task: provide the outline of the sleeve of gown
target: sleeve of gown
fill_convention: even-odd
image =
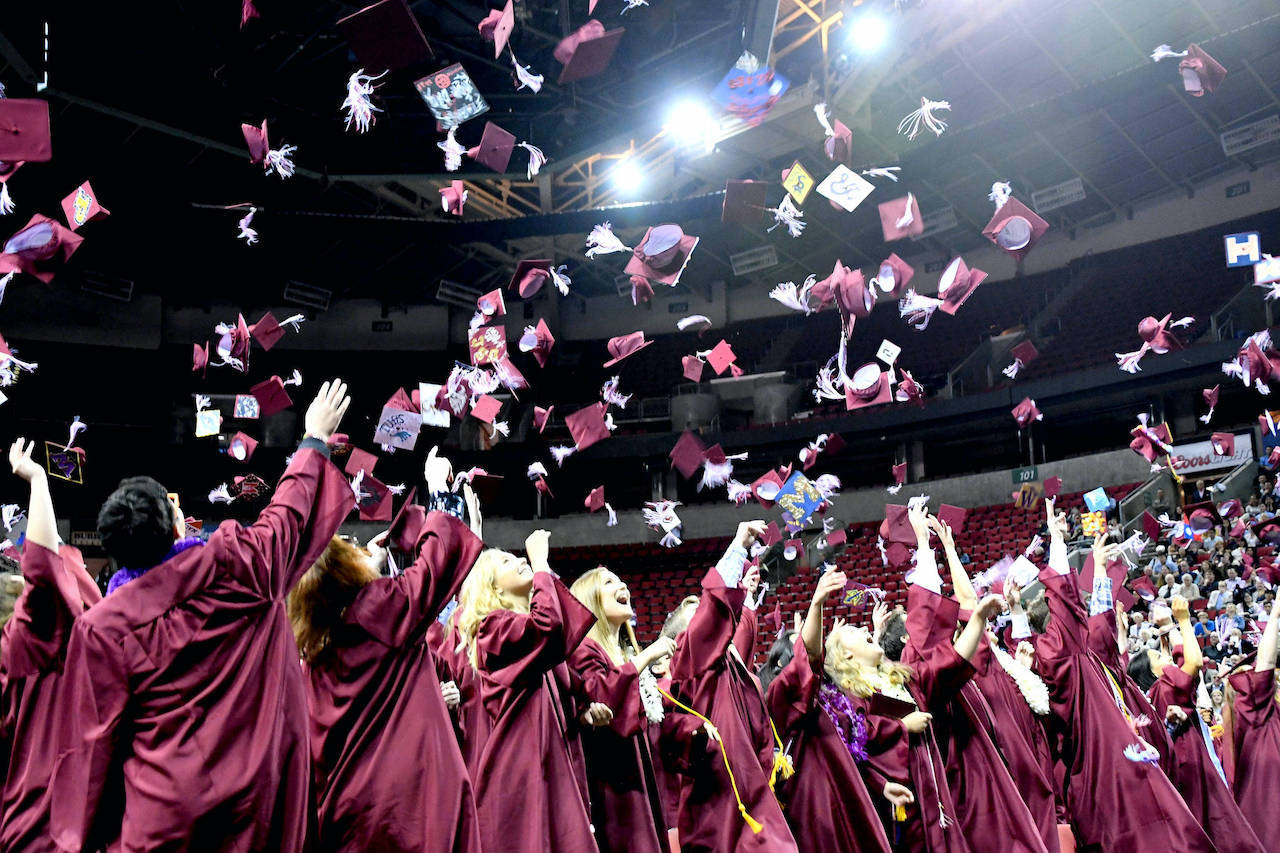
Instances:
[[[766,703],[769,715],[780,732],[793,731],[814,705],[821,685],[822,656],[816,661],[810,658],[802,638],[797,637],[792,659],[771,682],[766,693]]]
[[[328,461],[326,448],[313,438],[303,442],[277,486],[270,502],[252,525],[223,524],[211,538],[208,545],[218,549],[219,561],[224,569],[258,591],[265,598],[278,599],[283,597],[299,578],[318,558],[354,505],[354,497],[344,475]]]
[[[752,662],[755,655],[755,646],[758,633],[758,617],[755,609],[744,606],[741,612],[739,622],[734,631],[733,644],[746,666],[750,669],[754,669]]]
[[[718,755],[719,747],[701,730],[705,723],[690,714],[674,711],[668,706],[660,725],[659,756],[667,771],[684,775],[695,775],[710,760]]]
[[[1060,657],[1083,653],[1088,646],[1088,626],[1083,604],[1068,566],[1066,573],[1061,573],[1052,566],[1040,572],[1040,579],[1044,585],[1050,613],[1050,618],[1044,635],[1036,650],[1050,657]]]
[[[1117,671],[1121,671],[1118,642],[1118,627],[1114,609],[1089,616],[1087,620],[1088,646],[1107,666]]]
[[[1235,712],[1239,723],[1252,727],[1262,726],[1277,715],[1278,708],[1275,698],[1274,670],[1259,672],[1251,670],[1234,673],[1229,678],[1230,684],[1236,692]]]
[[[568,659],[569,668],[581,683],[580,690],[590,702],[598,702],[608,706],[613,713],[613,720],[608,726],[621,736],[628,737],[640,733],[644,716],[639,687],[639,672],[631,661],[617,667],[599,645],[589,639],[582,642],[570,652]]]
[[[501,610],[490,613],[481,621],[476,640],[479,669],[498,684],[511,687],[537,680],[545,673],[566,659],[568,651],[577,647],[596,620],[594,614],[574,598],[564,586],[548,572],[534,573],[529,613]]]
[[[83,608],[75,582],[63,568],[62,558],[57,552],[28,540],[21,558],[21,569],[25,584],[21,599],[23,604],[4,637],[3,655],[7,677],[14,678],[26,677],[48,669],[56,664],[69,638],[72,622]]]
[[[870,776],[879,782],[879,788],[872,794],[878,794],[886,781],[893,781],[911,787],[909,763],[910,749],[910,737],[902,720],[890,716],[866,714],[865,718],[868,735],[866,746],[868,757],[866,768]]]
[[[446,513],[434,511],[427,515],[418,536],[415,562],[396,578],[378,578],[364,589],[353,604],[348,619],[355,621],[383,643],[396,647],[422,641],[436,617],[455,594],[483,548],[483,544],[462,521]]]
[[[972,678],[976,671],[973,664],[958,654],[949,641],[936,647],[920,660],[913,664],[913,682],[925,699],[928,710],[934,713],[958,693],[961,688]],[[980,642],[986,642],[984,637]]]
[[[59,727],[62,746],[49,783],[51,792],[50,831],[58,850],[97,849],[116,836],[123,811],[121,756],[116,755],[120,726],[128,700],[128,682],[122,649],[80,621],[72,633],[65,665],[61,711],[65,708],[65,725]]]
[[[698,606],[672,660],[670,670],[673,681],[678,682],[688,680],[723,664],[723,658],[734,636],[743,608],[745,591],[740,588],[729,588],[725,586],[722,574],[713,567],[704,577]]]

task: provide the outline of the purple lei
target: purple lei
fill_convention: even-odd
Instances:
[[[131,569],[123,566],[113,574],[108,582],[107,595],[112,593],[122,586],[148,573],[155,566],[139,569]],[[196,536],[176,540],[171,548],[162,560],[155,565],[160,565],[192,547],[205,545],[205,541],[202,537]]]
[[[855,710],[849,698],[832,683],[824,681],[819,691],[818,706],[829,716],[840,739],[854,760],[858,762],[865,762],[868,758],[866,747],[868,736],[865,717],[861,711]]]

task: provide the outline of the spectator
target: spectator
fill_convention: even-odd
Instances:
[[[1172,510],[1163,488],[1157,488],[1155,497],[1151,504],[1151,512],[1158,517],[1162,514],[1169,514]]]
[[[1193,581],[1192,573],[1183,573],[1181,583],[1176,589],[1174,594],[1184,597],[1188,602],[1200,599],[1200,589]]]
[[[1232,629],[1242,632],[1245,626],[1245,618],[1238,613],[1237,605],[1233,602],[1229,602],[1225,606],[1222,613],[1215,619],[1215,628],[1219,635],[1227,637]]]
[[[1186,503],[1200,503],[1210,499],[1210,493],[1207,491],[1206,484],[1204,479],[1198,479],[1189,491]]]
[[[1273,485],[1265,473],[1261,473],[1258,477],[1257,482],[1257,495],[1261,498],[1273,493]]]
[[[1247,592],[1242,595],[1241,602],[1239,606],[1239,611],[1242,617],[1247,620],[1251,620],[1264,619],[1266,615],[1251,593]]]
[[[1240,589],[1241,589],[1247,584],[1239,575],[1238,570],[1234,567],[1227,569],[1227,578],[1226,580],[1227,588],[1234,597]]]
[[[1163,573],[1176,567],[1176,562],[1171,561],[1168,556],[1166,547],[1163,544],[1156,547],[1156,555],[1148,565],[1148,568],[1154,573]]]
[[[1209,619],[1208,611],[1204,610],[1197,611],[1197,621],[1194,627],[1194,633],[1197,638],[1207,638],[1209,634],[1213,632],[1213,626]]]
[[[1216,662],[1222,661],[1225,657],[1225,653],[1220,643],[1220,635],[1216,630],[1210,632],[1205,646],[1204,653],[1205,657]]]
[[[1231,600],[1231,594],[1228,588],[1225,580],[1217,582],[1217,587],[1211,592],[1208,598],[1208,608],[1215,611],[1220,610]]]
[[[1263,501],[1263,511],[1259,516],[1259,520],[1267,520],[1275,516],[1275,501],[1274,497],[1269,495]]]
[[[1134,612],[1130,617],[1130,625],[1128,635],[1131,640],[1137,640],[1142,630],[1145,626],[1145,615],[1140,612]]]
[[[1177,593],[1178,585],[1175,574],[1167,573],[1164,576],[1164,582],[1158,591],[1158,597],[1163,600],[1167,600]]]
[[[1255,494],[1250,496],[1248,503],[1244,506],[1244,513],[1251,518],[1256,519],[1264,509],[1259,496]]]

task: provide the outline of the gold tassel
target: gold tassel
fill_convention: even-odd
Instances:
[[[770,775],[769,784],[771,791],[775,789],[776,781],[779,775],[784,781],[791,778],[795,771],[792,759],[787,753],[773,722],[770,717],[770,726],[777,745],[775,752],[773,767]]]
[[[739,811],[744,820],[753,833],[757,834],[761,832],[763,828],[762,824],[757,821],[749,815],[744,805],[739,800],[738,807]]]

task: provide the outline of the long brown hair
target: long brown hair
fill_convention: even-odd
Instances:
[[[320,557],[288,594],[287,610],[297,645],[304,661],[310,665],[322,665],[327,654],[332,630],[340,623],[346,610],[363,587],[379,577],[367,553],[346,540],[334,536]]]

